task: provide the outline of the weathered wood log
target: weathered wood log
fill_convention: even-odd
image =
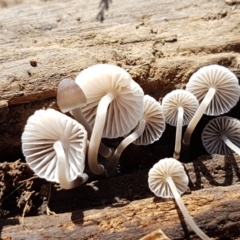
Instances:
[[[21,144],[20,137],[27,119],[37,109],[50,107],[57,108],[55,101],[57,85],[62,78],[69,77],[74,78],[82,69],[97,63],[112,63],[124,67],[142,87],[146,93],[158,99],[164,97],[167,92],[177,88],[183,88],[193,72],[202,66],[216,63],[228,67],[240,77],[240,42],[239,38],[240,12],[238,1],[201,0],[197,2],[192,0],[187,1],[139,0],[126,1],[118,0],[102,0],[62,1],[23,0],[21,4],[13,5],[18,0],[0,1],[0,41],[0,160],[17,159],[21,156]],[[121,161],[122,167],[127,166],[128,172],[131,167],[141,170],[136,173],[126,174],[110,179],[105,178],[69,191],[58,191],[53,186],[49,205],[52,210],[58,212],[57,216],[26,217],[25,222],[25,231],[19,224],[19,218],[0,219],[1,237],[7,239],[37,239],[59,237],[70,239],[138,239],[160,227],[170,239],[197,239],[193,232],[187,228],[173,200],[153,199],[147,185],[147,172],[149,167],[160,158],[172,155],[175,129],[168,126],[162,138],[153,145],[145,147],[130,146],[123,155]],[[216,155],[203,157],[185,166],[190,178],[190,190],[198,190],[182,197],[194,219],[208,235],[217,239],[224,238],[236,238],[240,236],[239,223],[239,198],[240,164],[239,157],[225,158]],[[33,210],[39,214],[46,210],[36,209],[46,206],[46,197],[43,193],[46,182],[39,179],[31,179],[33,174],[26,165],[18,163],[11,167],[0,165],[0,199],[5,198],[0,209],[9,213],[13,207],[13,213],[20,215],[25,207]],[[188,163],[204,153],[199,136],[204,122],[201,122],[194,135],[190,153],[184,160]],[[228,114],[240,119],[239,105]],[[91,208],[100,208],[97,210],[77,210]],[[214,187],[203,191],[198,189]]]
[[[34,178],[25,163],[8,163],[0,164],[0,168],[6,171],[0,171],[0,185],[6,198],[2,203],[2,210],[21,217],[5,218],[0,219],[0,230],[2,227],[2,237],[11,236],[12,239],[36,239],[47,238],[47,236],[62,237],[69,235],[70,239],[116,239],[138,239],[151,232],[160,228],[171,239],[198,239],[192,231],[186,225],[173,199],[166,200],[154,198],[148,187],[147,180],[147,170],[140,171],[129,174],[124,174],[115,178],[108,178],[91,182],[72,190],[58,190],[53,185],[49,205],[50,209],[56,212],[58,216],[50,216],[26,217],[24,221],[27,228],[23,229],[21,216],[25,206],[33,209],[32,214],[38,209],[38,215],[46,211],[46,198],[49,194],[43,193],[47,183]],[[229,157],[217,155],[201,157],[192,163],[184,164],[190,180],[189,188],[193,191],[185,194],[183,198],[187,208],[197,223],[207,234],[215,239],[222,239],[221,237],[231,238],[235,239],[240,236],[239,226],[240,222],[240,157],[236,155]],[[8,195],[20,186],[17,195]],[[25,199],[35,190],[30,201]],[[19,212],[15,211],[18,204]],[[70,212],[64,214],[61,212]]]
[[[120,174],[116,177],[111,178],[102,176],[98,176],[90,175],[89,183],[68,191],[64,190],[58,191],[58,186],[52,186],[50,205],[51,209],[56,212],[63,212],[72,211],[72,209],[82,209],[108,205],[117,201],[117,199],[124,199],[127,201],[131,201],[148,197],[154,195],[149,191],[147,180],[148,168],[128,173]],[[48,195],[43,194],[42,188],[47,187],[46,181],[34,177],[33,173],[29,168],[27,164],[17,161],[13,163],[0,163],[0,195],[1,209],[9,211],[8,216],[19,215],[22,211],[22,207],[17,212],[16,208],[25,191],[30,192],[37,189],[35,200],[33,197],[33,207],[35,213],[37,211],[42,212],[40,208],[42,204],[40,200]],[[185,164],[185,168],[190,180],[189,187],[192,191],[219,186],[229,186],[238,184],[240,180],[240,157],[236,155],[230,157],[226,157],[219,155],[212,156],[206,155],[200,157],[191,163]],[[11,194],[18,188],[17,194]]]
[[[12,219],[0,219],[0,228],[2,228],[2,239],[55,239],[59,238],[64,239],[138,239],[155,230],[160,229],[171,239],[198,239],[194,233],[187,227],[175,203],[171,198],[167,200],[151,198],[142,200],[137,200],[123,206],[113,205],[99,209],[95,209],[83,211],[75,211],[71,213],[59,214],[55,216],[28,217],[24,219],[24,226],[20,223],[18,218]],[[214,239],[235,239],[240,236],[240,185],[225,187],[217,187],[193,192],[182,197],[186,206],[194,220],[204,232]]]
[[[176,88],[183,88],[193,72],[203,65],[215,63],[221,64],[233,69],[239,69],[240,60],[239,55],[240,48],[239,35],[239,28],[240,22],[238,5],[230,5],[218,0],[210,1],[205,0],[184,2],[147,0],[124,1],[120,0],[108,1],[99,1],[101,6],[93,0],[60,2],[56,1],[38,1],[24,0],[21,4],[0,8],[0,62],[1,66],[0,77],[0,154],[6,158],[11,156],[16,159],[21,154],[20,137],[27,119],[36,109],[47,107],[55,107],[56,88],[60,80],[66,77],[74,78],[82,69],[97,63],[111,63],[119,65],[126,69],[143,88],[146,94],[150,94],[157,99],[162,98],[168,92]],[[102,23],[96,17],[106,17]],[[7,5],[8,1],[1,1],[3,6]]]

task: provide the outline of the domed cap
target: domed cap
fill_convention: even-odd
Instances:
[[[115,99],[111,102],[109,106],[103,133],[103,137],[110,138],[115,138],[123,136],[131,131],[136,126],[142,115],[143,105],[143,98],[144,94],[142,89],[136,82],[132,80],[130,75],[123,69],[117,66],[106,64],[98,64],[100,65],[95,65],[84,70],[76,77],[76,82],[81,87],[87,98],[87,106],[81,110],[90,124],[93,128],[98,104],[102,97],[109,93],[115,96]]]
[[[158,102],[152,97],[148,95],[144,95],[143,106],[143,117],[142,117],[146,122],[144,131],[141,136],[136,139],[133,143],[137,145],[148,145],[158,140],[162,135],[165,129],[165,118],[164,116],[162,107],[159,102]]]
[[[233,143],[237,146],[240,147],[240,121],[237,119],[230,117],[226,116],[222,116],[211,120],[205,127],[203,130],[202,135],[202,141],[205,148],[209,154],[215,154],[228,155],[233,153],[232,149],[227,146],[222,138],[223,135],[227,135],[225,136]]]
[[[87,143],[87,134],[83,126],[71,118],[53,109],[49,109],[45,110],[39,110],[29,117],[22,136],[22,151],[26,158],[26,161],[30,167],[39,177],[47,179],[47,180],[59,183],[58,169],[57,171],[58,160],[55,152],[53,146],[55,142],[59,141],[61,142],[66,155],[66,164],[68,164],[69,172],[67,177],[69,181],[73,181],[80,175],[83,173],[85,166],[85,158]]]
[[[148,182],[150,190],[157,196],[159,197],[166,198],[174,198],[170,187],[166,180],[169,177],[171,177],[176,187],[179,194],[180,194],[184,193],[187,189],[189,180],[187,174],[186,174],[182,164],[177,160],[173,158],[165,158],[156,163],[150,170],[148,174]]]
[[[195,113],[199,105],[198,102],[197,98],[191,93],[185,90],[183,90],[177,89],[179,90],[174,90],[169,93],[164,97],[162,101],[163,111],[165,116],[166,122],[167,123],[173,126],[177,126],[178,114],[178,107],[182,107],[184,111],[183,118],[183,126],[188,124]]]
[[[60,109],[63,113],[69,112],[74,109],[79,108],[81,108],[87,104],[87,100],[85,95],[81,88],[80,88],[78,84],[76,84],[74,80],[70,79],[64,79],[59,83],[57,91],[57,102]]]
[[[204,114],[211,115],[220,115],[227,112],[234,106],[235,106],[239,99],[240,90],[237,77],[228,69],[225,67],[217,65],[210,65],[201,68],[196,72],[192,75],[189,81],[186,86],[186,90],[194,94],[200,102],[201,102],[207,93],[210,88],[215,88],[216,92],[212,100],[206,110]]]

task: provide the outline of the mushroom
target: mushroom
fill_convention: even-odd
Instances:
[[[87,180],[88,176],[83,172],[85,167],[85,157],[87,145],[87,133],[83,126],[73,119],[53,109],[49,109],[45,110],[37,110],[33,115],[29,117],[26,124],[21,138],[22,142],[22,150],[27,162],[30,167],[39,177],[47,179],[49,181],[60,183],[61,187],[65,189],[69,189],[78,186]]]
[[[148,174],[148,182],[150,190],[158,197],[167,198],[174,198],[184,217],[187,222],[190,226],[200,238],[205,240],[210,239],[204,232],[202,232],[196,224],[191,217],[182,200],[180,195],[187,190],[189,180],[187,175],[184,170],[183,166],[180,162],[173,158],[165,158],[156,163],[150,170]]]
[[[203,114],[211,115],[215,116],[220,115],[227,112],[234,106],[235,106],[239,99],[240,90],[237,77],[230,70],[225,67],[217,65],[211,65],[200,68],[196,73],[194,73],[191,77],[189,81],[186,86],[186,90],[192,92],[197,98],[201,102],[199,107],[189,124],[184,134],[183,140],[183,144],[186,146],[189,146],[192,133]]]
[[[188,124],[196,111],[199,105],[197,98],[191,93],[185,90],[179,90],[181,89],[177,90],[174,90],[166,95],[163,99],[162,101],[163,111],[166,119],[166,123],[176,127],[175,148],[173,157],[176,159],[179,159],[181,148],[182,131],[182,127]]]
[[[128,145],[132,143],[136,145],[146,145],[151,144],[160,138],[165,129],[165,118],[163,112],[162,107],[159,102],[158,102],[152,97],[148,95],[144,95],[143,104],[143,112],[142,117],[137,126],[118,146],[115,151],[113,157],[110,159],[109,164],[106,168],[109,174],[114,170],[115,170],[118,163],[121,155],[123,151]]]
[[[70,79],[64,79],[59,83],[57,91],[57,102],[60,109],[63,113],[70,112],[71,112],[74,118],[80,123],[84,126],[88,134],[88,139],[90,139],[92,132],[92,128],[87,121],[83,114],[81,110],[81,108],[87,105],[87,100],[85,95],[81,88],[80,88],[78,84],[76,84],[74,80]],[[106,158],[108,158],[113,155],[112,154],[112,149],[108,148],[101,142],[100,144],[99,153]]]
[[[159,139],[162,135],[165,130],[166,125],[165,122],[165,118],[163,110],[163,107],[152,97],[148,95],[144,95],[144,102],[142,119],[139,121],[145,121],[145,126],[144,126],[142,134],[133,142],[133,144],[138,145],[147,145],[151,144]]]
[[[104,167],[98,163],[97,156],[100,141],[102,137],[115,138],[123,136],[131,131],[136,126],[142,115],[143,103],[143,92],[140,86],[136,82],[132,80],[130,75],[123,69],[117,66],[106,64],[98,64],[82,71],[76,78],[76,82],[82,89],[86,95],[88,105],[82,109],[83,113],[90,124],[93,128],[92,134],[90,140],[88,152],[88,157],[89,167],[92,172],[96,174],[100,174],[104,172]]]
[[[239,156],[240,154],[240,122],[238,119],[226,116],[222,116],[211,120],[204,128],[201,136],[203,144],[208,153],[212,154],[231,155],[235,151]]]

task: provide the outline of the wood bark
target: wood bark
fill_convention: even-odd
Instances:
[[[21,223],[22,219],[4,219],[0,220],[0,226],[2,229],[2,239],[56,239],[60,238],[65,239],[138,239],[151,232],[160,229],[171,239],[200,239],[189,228],[184,221],[182,216],[175,203],[171,198],[166,200],[154,198],[141,199],[122,206],[118,204],[113,205],[99,209],[87,210],[48,216],[34,217],[29,217],[24,219],[24,227]],[[214,239],[235,239],[239,237],[240,215],[240,185],[225,187],[218,187],[210,189],[196,191],[182,197],[186,206],[194,220],[204,232]]]
[[[1,204],[1,211],[8,211],[13,214],[16,203],[22,210],[13,217],[0,219],[0,230],[2,239],[42,239],[53,238],[82,239],[139,239],[156,230],[162,230],[166,236],[172,239],[199,239],[187,225],[173,199],[166,199],[154,198],[148,187],[147,180],[148,171],[144,170],[129,174],[124,174],[115,178],[107,178],[91,182],[70,191],[58,190],[53,185],[48,205],[52,211],[57,212],[56,216],[41,215],[46,211],[46,201],[39,201],[38,196],[46,196],[46,182],[34,179],[26,164],[15,163],[0,165],[0,169],[6,169],[5,175],[0,174],[1,186],[8,197]],[[194,220],[205,233],[214,239],[237,239],[240,235],[240,184],[240,157],[236,155],[229,157],[217,155],[211,156],[202,156],[192,163],[185,164],[185,168],[190,180],[189,191],[182,196],[186,206]],[[21,217],[25,208],[38,209],[40,216],[29,217],[27,210],[25,219]],[[26,184],[18,189],[18,197],[14,201],[13,191],[24,182]],[[159,231],[155,235],[159,236]]]

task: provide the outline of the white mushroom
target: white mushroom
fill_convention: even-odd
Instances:
[[[202,141],[205,148],[209,154],[213,154],[230,155],[234,152],[236,152],[239,156],[240,154],[240,122],[238,119],[226,116],[222,116],[224,117],[218,117],[209,121],[209,122],[205,127],[202,133]]]
[[[76,81],[85,93],[87,98],[87,106],[82,109],[83,113],[93,129],[92,135],[90,139],[88,154],[88,160],[91,171],[96,174],[100,174],[104,172],[104,167],[98,164],[97,155],[100,141],[102,137],[115,138],[123,136],[131,131],[136,126],[142,115],[143,103],[143,92],[140,86],[132,80],[130,75],[126,71],[119,67],[107,64],[100,64],[88,68],[84,70],[77,76]]]
[[[123,151],[128,145],[132,143],[136,145],[147,145],[151,144],[159,139],[162,135],[165,129],[165,118],[163,112],[162,107],[159,102],[158,102],[152,97],[148,95],[144,95],[143,104],[143,112],[142,117],[137,126],[119,145],[116,149],[113,156],[110,160],[107,169],[108,173],[111,173],[116,167],[118,163],[120,157]]]
[[[81,108],[87,105],[87,100],[85,95],[81,88],[76,84],[74,80],[70,79],[63,79],[59,84],[57,90],[57,103],[60,109],[63,113],[70,112],[70,110],[75,119],[83,125],[87,131],[90,136],[92,130],[90,126],[81,111]]]
[[[53,109],[49,109],[45,110],[38,110],[31,116],[29,118],[22,134],[22,151],[26,158],[26,161],[30,167],[39,177],[47,179],[49,181],[60,183],[61,187],[67,189],[75,187],[87,180],[87,174],[83,173],[85,166],[85,157],[87,145],[87,133],[83,126],[73,119]]]
[[[57,91],[57,102],[60,109],[63,113],[70,112],[71,112],[74,118],[80,123],[84,126],[88,134],[88,139],[90,139],[92,132],[92,128],[87,121],[83,114],[81,110],[81,108],[87,105],[87,100],[85,95],[81,88],[80,88],[78,84],[76,84],[74,80],[70,79],[64,79],[59,83]],[[109,147],[108,149],[102,142],[100,144],[99,153],[106,158],[112,156],[112,151]]]
[[[189,181],[182,164],[174,158],[166,158],[161,160],[152,167],[149,172],[148,177],[148,182],[150,190],[158,197],[169,198],[173,198],[174,196],[176,202],[187,222],[200,238],[206,240],[210,239],[206,234],[202,232],[196,224],[191,217],[182,200],[180,195],[186,191]]]
[[[190,143],[191,135],[200,119],[204,113],[208,115],[214,115],[216,116],[227,112],[239,101],[240,90],[237,77],[228,69],[222,66],[216,65],[209,65],[211,66],[206,66],[200,69],[195,73],[191,77],[189,81],[186,86],[186,90],[187,90],[193,93],[201,103],[197,111],[190,122],[184,134],[183,140],[183,144],[187,147]]]
[[[138,145],[147,145],[151,144],[159,139],[162,135],[165,130],[166,125],[165,122],[165,118],[163,110],[163,107],[152,97],[148,95],[145,95],[144,98],[143,115],[141,121],[145,121],[145,125],[142,134],[140,134],[138,138],[137,137],[133,144]]]
[[[198,107],[199,106],[198,101],[195,96],[191,93],[185,90],[174,90],[166,95],[163,99],[162,101],[163,111],[166,119],[166,123],[176,127],[175,148],[173,157],[176,159],[179,159],[181,148],[182,131],[182,127],[188,124],[195,113]]]

